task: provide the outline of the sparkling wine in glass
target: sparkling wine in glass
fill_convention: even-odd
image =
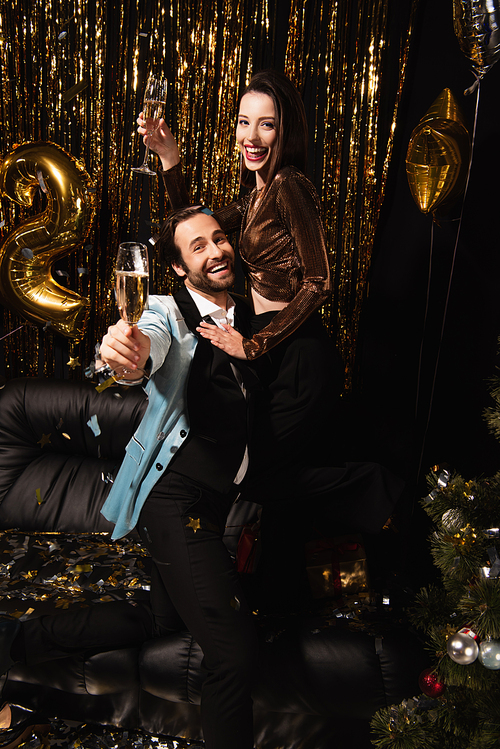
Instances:
[[[144,309],[148,309],[149,270],[148,259],[148,253],[146,245],[136,242],[126,242],[119,245],[116,262],[116,300],[121,318],[130,325],[135,325],[139,320]]]
[[[137,324],[144,310],[148,308],[149,274],[148,253],[146,245],[136,242],[126,242],[119,245],[115,267],[116,277],[115,291],[117,304],[121,318],[131,326]],[[124,368],[119,372],[112,370],[108,365],[104,365],[95,371],[106,378],[95,389],[100,392],[118,382],[124,382],[124,376],[132,371]],[[144,372],[139,369],[134,372],[141,378]]]
[[[143,118],[146,122],[147,135],[151,136],[158,127],[160,118],[164,117],[165,111],[168,84],[167,79],[149,76],[145,88],[143,100]],[[149,153],[149,139],[146,143],[146,148],[143,163],[138,167],[133,167],[132,171],[152,176],[156,176],[156,172],[150,169],[148,165]]]

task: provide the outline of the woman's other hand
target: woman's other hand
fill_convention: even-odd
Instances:
[[[211,341],[211,343],[221,349],[230,356],[240,359],[246,360],[246,355],[243,346],[243,336],[237,331],[229,325],[224,325],[222,329],[210,323],[202,322],[196,329],[203,337]]]

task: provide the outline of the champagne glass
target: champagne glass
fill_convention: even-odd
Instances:
[[[115,293],[120,317],[131,326],[136,325],[140,319],[143,311],[148,308],[149,274],[148,253],[146,245],[136,242],[127,242],[119,244],[115,268],[116,276]],[[123,379],[126,374],[130,374],[131,370],[124,368],[119,373],[113,370],[106,364],[95,370],[95,374],[105,378],[95,389],[100,392],[120,381],[127,384]],[[139,369],[134,371],[142,379],[144,371]],[[139,380],[131,382],[135,384]]]
[[[146,245],[136,242],[124,242],[119,245],[115,267],[116,273],[116,300],[121,318],[131,326],[136,325],[142,314],[143,310],[148,308],[149,271],[148,258],[148,251]]]
[[[149,75],[146,85],[143,100],[143,117],[146,122],[147,135],[151,136],[158,127],[160,118],[164,117],[166,103],[168,82],[167,79]],[[147,141],[143,163],[138,167],[133,167],[132,171],[153,176],[157,173],[150,169],[148,165],[149,153],[149,140]]]

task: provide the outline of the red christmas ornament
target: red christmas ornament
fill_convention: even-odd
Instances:
[[[437,698],[444,692],[446,687],[444,682],[439,681],[437,676],[433,670],[429,668],[424,670],[419,677],[419,686],[422,692],[427,696],[433,698]]]

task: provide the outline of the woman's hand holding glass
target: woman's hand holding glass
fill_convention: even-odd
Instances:
[[[147,128],[147,122],[144,116],[144,112],[141,112],[137,118],[138,132],[143,135],[145,144],[149,146],[149,149],[157,154],[162,163],[163,170],[168,170],[180,162],[180,157],[177,143],[168,126],[163,118],[159,120],[158,126],[151,134]]]
[[[144,118],[145,133],[148,137],[144,139],[146,148],[143,163],[138,167],[133,167],[132,171],[152,176],[157,174],[149,168],[148,163],[151,136],[155,133],[163,119],[166,105],[168,83],[165,78],[159,78],[149,75],[144,92],[143,104],[144,108],[142,114]]]

